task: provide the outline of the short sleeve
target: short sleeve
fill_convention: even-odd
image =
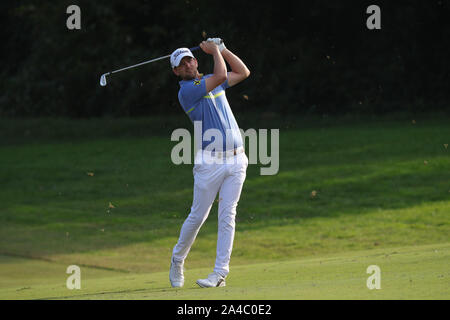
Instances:
[[[224,90],[228,89],[230,87],[228,83],[228,77],[230,73],[229,71],[227,74],[227,80],[224,80],[226,81],[221,84],[221,85]]]
[[[187,82],[180,88],[179,95],[179,99],[182,106],[186,112],[194,105],[198,103],[200,99],[201,99],[207,94],[206,90],[206,86],[205,79],[200,80],[196,79]]]

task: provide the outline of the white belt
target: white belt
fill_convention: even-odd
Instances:
[[[212,156],[220,158],[226,158],[231,157],[244,152],[244,147],[239,147],[237,148],[232,150],[228,150],[224,152],[218,151],[204,151],[206,150],[202,151],[205,152],[211,155]]]

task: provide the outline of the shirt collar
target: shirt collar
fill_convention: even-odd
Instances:
[[[188,82],[194,81],[196,80],[200,80],[205,76],[203,75],[205,74],[201,73],[200,72],[199,77],[189,80],[183,80],[179,81],[179,84],[180,86]]]

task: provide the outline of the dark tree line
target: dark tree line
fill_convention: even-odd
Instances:
[[[328,114],[343,113],[371,114],[398,111],[449,111],[449,75],[450,3],[445,0],[421,1],[274,1],[270,2],[189,0],[181,1],[112,0],[108,1],[9,1],[0,3],[2,49],[0,55],[2,62],[0,89],[0,115],[9,117],[42,116],[92,117],[99,116],[132,116],[180,113],[177,97],[178,80],[171,72],[168,59],[110,76],[106,87],[100,87],[99,78],[102,73],[171,53],[175,48],[195,46],[206,37],[221,36],[228,48],[242,58],[252,72],[251,77],[228,93],[232,107],[239,111]],[[381,7],[381,30],[369,30],[366,26],[366,7],[375,3]],[[81,30],[68,30],[66,26],[66,7],[76,3],[81,9]],[[201,71],[212,72],[212,59],[202,52],[196,52]]]

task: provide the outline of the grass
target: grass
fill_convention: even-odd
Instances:
[[[192,165],[173,165],[170,160],[171,148],[177,143],[169,141],[173,128],[191,126],[185,118],[151,119],[55,120],[48,119],[0,121],[0,178],[1,184],[0,207],[0,278],[1,298],[65,297],[69,290],[53,295],[42,287],[41,293],[27,288],[40,279],[55,279],[49,274],[11,277],[12,269],[20,276],[20,266],[47,264],[64,266],[59,282],[65,287],[65,268],[72,263],[91,270],[97,294],[85,298],[154,298],[209,297],[197,290],[176,293],[166,288],[168,262],[182,223],[189,212],[192,199]],[[263,298],[266,281],[253,288],[250,282],[244,281],[253,265],[280,264],[280,272],[273,279],[291,274],[296,266],[331,255],[342,260],[335,273],[348,271],[345,256],[360,253],[370,256],[372,252],[389,252],[393,247],[410,252],[429,246],[444,246],[446,254],[435,259],[423,248],[423,254],[431,259],[407,268],[403,261],[391,266],[397,272],[411,272],[419,276],[428,267],[442,275],[422,292],[405,290],[405,297],[448,298],[448,291],[442,290],[442,282],[448,283],[448,274],[441,270],[449,264],[448,249],[450,229],[450,161],[448,148],[450,129],[448,118],[398,119],[308,119],[256,119],[254,128],[280,128],[280,170],[276,176],[259,176],[260,165],[250,165],[238,209],[236,235],[227,297]],[[215,257],[217,224],[215,204],[186,262],[186,267],[193,272],[189,277],[211,272]],[[324,297],[330,283],[300,292],[287,284],[284,297],[303,298]],[[148,287],[119,280],[128,277],[156,279]],[[101,295],[101,287],[115,291],[131,291],[122,295]],[[244,130],[252,127],[251,117],[239,122]],[[367,288],[362,298],[377,298]],[[241,294],[232,288],[232,284],[245,292]],[[321,284],[329,280],[324,271]],[[309,272],[300,280],[308,283]],[[399,290],[388,298],[401,295]],[[106,282],[94,279],[105,276]],[[364,273],[357,279],[368,278]]]
[[[203,268],[186,270],[186,285],[182,288],[171,288],[168,284],[167,272],[141,273],[130,274],[111,270],[103,270],[87,267],[81,267],[81,290],[67,290],[65,283],[69,275],[65,274],[66,264],[0,256],[1,268],[0,299],[68,299],[119,300],[123,299],[180,300],[199,300],[203,299],[224,300],[242,300],[255,299],[259,300],[338,299],[430,299],[448,299],[450,292],[448,262],[450,255],[450,244],[383,249],[376,249],[308,258],[236,266],[227,279],[227,286],[223,288],[200,289],[194,282],[210,270]],[[366,272],[370,265],[378,265],[381,274],[380,289],[368,290],[367,279],[371,274]]]

